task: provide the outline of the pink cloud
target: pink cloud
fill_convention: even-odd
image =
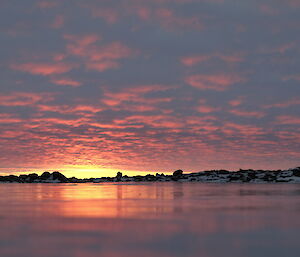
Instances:
[[[288,42],[274,47],[267,45],[269,46],[264,46],[260,47],[259,52],[265,54],[276,53],[285,54],[285,52],[297,46],[297,43],[293,41],[292,42]]]
[[[256,111],[247,111],[235,109],[231,110],[229,112],[235,115],[244,117],[248,118],[249,117],[261,118],[266,115],[265,114],[264,112]]]
[[[141,85],[137,86],[137,85],[130,87],[125,90],[115,91],[117,92],[112,92],[107,89],[104,94],[104,96],[100,102],[108,109],[119,111],[119,110],[126,111],[142,112],[159,111],[165,114],[172,112],[172,111],[167,109],[161,110],[159,104],[167,103],[172,101],[172,97],[164,97],[150,98],[146,96],[147,93],[154,92],[163,91],[169,88],[171,88],[174,86],[165,85],[161,85],[156,84],[152,85]]]
[[[102,39],[100,35],[95,34],[79,35],[81,36],[75,35],[66,34],[62,37],[72,43],[72,45],[68,45],[68,47],[71,47],[71,51],[73,48],[70,46],[73,46],[75,50],[75,46],[78,48],[81,47],[85,47],[90,45]],[[73,54],[80,55],[80,52],[82,51],[74,51]]]
[[[11,92],[13,93],[5,94],[0,94],[0,105],[5,106],[26,106],[35,104],[39,102],[47,102],[53,100],[53,94],[47,93],[37,93],[19,92]]]
[[[274,103],[274,104],[265,105],[262,107],[267,108],[271,108],[275,107],[280,108],[284,108],[289,107],[295,105],[300,105],[300,99],[299,97],[295,97],[291,99],[283,102]]]
[[[281,79],[284,81],[293,80],[300,81],[300,75],[296,74],[297,75],[292,75],[286,76]]]
[[[228,104],[234,107],[241,105],[244,101],[244,97],[240,96],[242,97],[239,97],[235,99],[229,101]]]
[[[300,7],[300,1],[298,0],[286,0],[286,2],[287,2],[289,6],[294,7]]]
[[[179,28],[184,28],[201,29],[201,31],[204,27],[203,23],[200,21],[199,17],[195,16],[191,17],[180,17],[179,15],[175,14],[173,10],[166,8],[157,8],[154,12],[155,21],[158,21],[163,27],[168,28],[174,29]]]
[[[193,66],[198,64],[209,60],[210,58],[211,60],[211,56],[205,55],[197,55],[193,56],[189,56],[181,58],[181,62],[186,66]]]
[[[76,105],[48,105],[40,104],[36,106],[40,112],[54,112],[64,114],[75,114],[85,112],[95,113],[104,110],[103,108],[97,106],[91,105],[86,105],[82,104]]]
[[[281,115],[281,116],[276,117],[277,123],[284,125],[299,125],[300,123],[300,118],[299,116],[285,115]]]
[[[222,127],[222,129],[225,133],[230,135],[235,134],[237,130],[240,134],[248,136],[253,135],[259,135],[264,133],[263,129],[259,127],[257,127],[253,125],[249,125],[239,124],[231,122],[225,122]]]
[[[215,112],[220,110],[220,108],[215,107],[207,105],[201,105],[197,107],[196,110],[201,113],[208,113]]]
[[[73,69],[75,65],[66,63],[59,62],[55,63],[35,62],[27,62],[29,63],[16,64],[12,64],[10,67],[15,70],[26,72],[36,75],[43,75],[45,76],[55,74],[61,74],[66,73]]]
[[[19,123],[23,121],[22,119],[18,118],[11,114],[5,113],[0,113],[0,123]]]
[[[200,99],[199,102],[200,105],[196,107],[196,110],[201,113],[208,113],[215,112],[220,110],[221,109],[207,104],[207,101],[204,99]]]
[[[52,0],[53,1],[38,1],[37,6],[40,8],[44,9],[56,7],[58,4],[58,3]]]
[[[116,23],[119,17],[119,14],[117,10],[112,8],[108,8],[102,7],[104,8],[100,7],[102,8],[93,8],[92,11],[92,16],[95,17],[99,17],[104,19],[107,23],[112,24]]]
[[[52,79],[51,82],[57,85],[68,86],[79,87],[77,86],[83,85],[79,82],[68,78],[62,78],[58,79]]]
[[[266,4],[260,4],[259,9],[261,13],[268,15],[277,15],[279,13],[277,9],[276,9],[270,5]]]
[[[208,89],[208,90],[223,91],[227,89],[234,84],[245,81],[245,78],[242,77],[238,75],[232,74],[218,74],[212,75],[198,74],[196,75],[192,75],[185,78],[185,82],[190,85],[196,88],[205,90]]]
[[[86,68],[89,70],[96,70],[101,72],[110,69],[117,69],[120,65],[118,60],[130,57],[136,53],[136,51],[134,51],[120,42],[117,41],[104,45],[95,44],[102,38],[96,35],[89,35],[81,37],[70,35],[65,35],[64,38],[69,41],[67,45],[67,51],[72,55],[78,56],[82,58]]]
[[[229,64],[231,64],[241,62],[245,59],[244,58],[242,54],[238,54],[226,55],[219,53],[213,53],[215,54],[207,55],[196,55],[186,56],[181,58],[181,63],[184,65],[189,67],[197,65],[197,64],[211,60],[214,58],[219,59]]]
[[[104,61],[94,62],[87,62],[86,64],[86,68],[89,70],[95,70],[101,72],[102,72],[109,69],[116,69],[120,66],[118,62],[105,60]]]
[[[63,27],[65,20],[64,16],[62,15],[57,15],[54,20],[52,24],[51,23],[51,28],[58,29]]]

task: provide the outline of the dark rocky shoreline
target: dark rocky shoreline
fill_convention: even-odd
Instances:
[[[0,176],[0,183],[93,183],[116,182],[158,182],[177,181],[181,182],[226,183],[300,183],[300,167],[286,170],[251,170],[253,169],[235,171],[219,170],[203,171],[201,172],[184,174],[182,170],[175,170],[172,175],[157,174],[155,175],[150,174],[143,176],[139,175],[135,176],[123,176],[121,172],[117,173],[116,177],[89,178],[83,179],[79,179],[74,177],[70,178],[65,177],[62,173],[56,171],[52,173],[46,172],[39,176],[38,174],[34,173],[26,175],[22,175],[16,176],[17,175]]]

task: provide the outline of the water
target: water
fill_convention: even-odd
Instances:
[[[120,257],[171,257],[175,256],[194,257],[300,257],[300,251],[300,184],[218,184],[182,183],[143,183],[119,184],[0,184],[0,257]]]

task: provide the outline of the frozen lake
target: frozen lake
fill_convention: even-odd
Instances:
[[[300,184],[213,184],[168,182],[166,183],[144,183],[116,184],[112,183],[98,184],[0,184],[0,257],[6,257],[151,257],[175,257],[179,256],[212,257],[300,257]]]

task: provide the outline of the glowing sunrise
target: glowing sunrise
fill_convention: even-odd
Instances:
[[[2,36],[0,113],[1,129],[0,141],[1,149],[1,172],[6,174],[31,171],[58,170],[81,177],[89,176],[114,175],[119,170],[129,174],[148,172],[169,172],[178,168],[192,172],[208,169],[264,168],[269,169],[294,167],[298,165],[300,156],[299,109],[300,100],[299,77],[299,15],[299,0],[282,1],[178,0],[75,1],[71,4],[67,1],[40,1],[28,0],[15,3],[11,1],[1,1],[1,26]]]
[[[300,0],[0,0],[0,257],[299,257],[300,196]]]

